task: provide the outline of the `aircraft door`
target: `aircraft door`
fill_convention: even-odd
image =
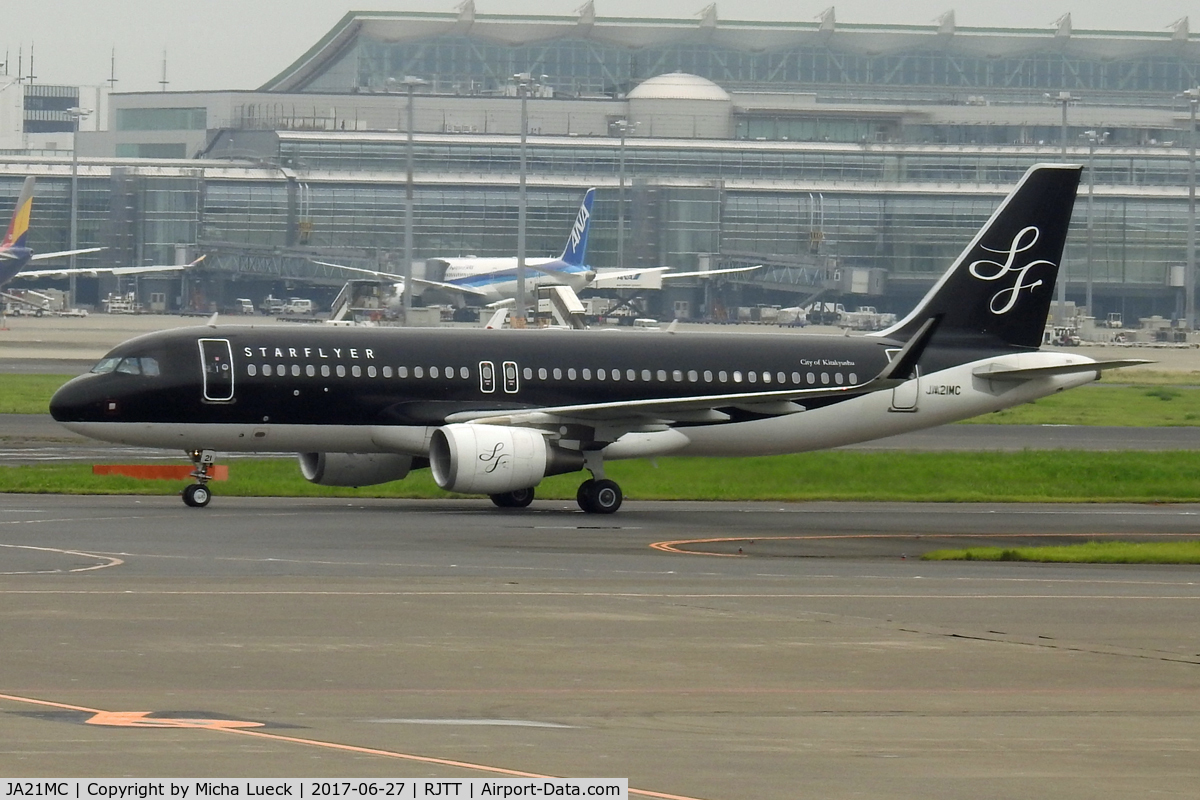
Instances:
[[[920,368],[917,366],[913,378],[894,388],[891,403],[889,410],[895,412],[914,412],[918,410],[918,402],[920,391]],[[899,353],[898,349],[888,351],[889,359],[893,359]]]
[[[234,399],[234,377],[231,346],[228,339],[200,339],[199,344],[203,374],[203,400],[211,402],[228,402]]]

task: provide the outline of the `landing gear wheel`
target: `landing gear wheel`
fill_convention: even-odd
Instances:
[[[532,487],[507,492],[489,495],[492,501],[496,506],[503,508],[525,508],[531,504],[535,495],[535,489]]]
[[[577,500],[581,508],[587,513],[604,514],[613,514],[622,506],[623,494],[618,484],[614,481],[606,479],[584,481],[577,493]]]
[[[183,492],[183,500],[186,505],[190,507],[203,507],[207,506],[211,498],[211,494],[207,487],[198,483],[187,486]]]

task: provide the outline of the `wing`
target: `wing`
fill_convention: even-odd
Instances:
[[[721,408],[742,409],[765,415],[776,416],[805,411],[804,401],[822,398],[856,396],[892,389],[909,379],[941,320],[941,316],[930,318],[880,373],[866,383],[849,386],[701,395],[689,397],[660,398],[551,406],[518,410],[466,411],[447,415],[446,422],[489,424],[525,427],[545,427],[576,423],[606,430],[605,438],[611,441],[624,432],[652,429],[676,422],[722,421],[730,417]]]
[[[32,261],[46,260],[51,259],[68,257],[73,255],[77,255],[98,252],[108,248],[103,247],[95,247],[81,249],[34,254],[30,259]]]
[[[195,266],[204,260],[207,256],[201,256],[192,262],[181,265],[150,265],[130,267],[82,268],[71,269],[67,268],[32,270],[24,270],[18,273],[14,278],[64,277],[72,275],[82,275],[93,276],[103,273],[121,276],[133,274],[171,272],[182,271]],[[76,252],[93,252],[101,248]]]
[[[395,274],[321,261],[310,259],[314,264],[345,270],[351,272],[368,275],[381,280],[391,282],[403,288],[404,278]],[[456,284],[417,278],[411,279],[414,284],[440,289],[450,292],[456,292],[466,295],[481,297],[488,297],[487,292]]]

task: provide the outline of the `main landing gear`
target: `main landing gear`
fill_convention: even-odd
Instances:
[[[211,492],[206,485],[212,478],[211,474],[215,459],[215,452],[210,450],[194,450],[187,452],[195,468],[189,475],[197,479],[197,483],[187,486],[182,492],[183,502],[190,507],[206,507],[211,499]]]
[[[497,507],[506,508],[524,508],[530,505],[534,499],[535,491],[532,487],[512,491],[490,495],[491,500]]]
[[[583,482],[577,492],[576,499],[579,506],[585,513],[602,514],[613,514],[620,508],[624,496],[617,482],[604,478],[602,454],[600,450],[585,451],[585,468],[592,474],[592,478]]]

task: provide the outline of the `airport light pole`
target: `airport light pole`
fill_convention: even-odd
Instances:
[[[1079,98],[1066,91],[1060,91],[1057,95],[1045,94],[1045,98],[1050,101],[1061,105],[1061,152],[1063,164],[1067,159],[1068,131],[1068,120],[1067,109],[1070,104],[1077,102]],[[1060,325],[1065,325],[1066,319],[1066,295],[1067,273],[1065,250],[1059,266],[1059,277],[1057,290],[1058,310],[1055,321]]]
[[[513,76],[520,99],[519,189],[518,196],[518,232],[515,305],[512,323],[514,327],[525,327],[527,304],[525,288],[526,266],[526,236],[527,214],[526,178],[527,168],[527,104],[528,94],[533,82],[530,73],[520,73]]]
[[[618,224],[617,255],[617,265],[620,269],[625,267],[624,250],[625,228],[625,151],[626,137],[632,126],[628,119],[619,119],[614,124],[620,133],[619,160]]]
[[[400,83],[407,89],[406,190],[404,233],[404,254],[401,273],[404,283],[403,287],[401,312],[403,326],[408,324],[413,304],[413,286],[412,277],[414,253],[414,94],[415,88],[428,84],[425,80],[412,76],[405,76]]]
[[[1088,160],[1088,190],[1086,238],[1086,305],[1089,315],[1095,317],[1093,306],[1093,263],[1094,241],[1094,187],[1095,183],[1094,156],[1097,145],[1103,142],[1108,136],[1107,132],[1102,133],[1094,130],[1088,130],[1081,135],[1087,140],[1089,149]]]
[[[74,130],[72,142],[71,178],[70,187],[70,237],[69,250],[78,250],[78,144],[79,122],[92,114],[91,110],[78,107],[70,107],[66,112],[74,124]],[[72,271],[69,275],[69,281],[67,307],[74,308],[76,301],[77,288],[75,271],[76,267],[76,255],[72,254],[69,258],[69,267]]]
[[[1185,284],[1186,327],[1190,330],[1194,330],[1196,321],[1195,294],[1196,264],[1196,132],[1197,108],[1200,103],[1200,87],[1194,87],[1181,94],[1188,100],[1190,108],[1188,137],[1189,145],[1189,179],[1187,237]]]

